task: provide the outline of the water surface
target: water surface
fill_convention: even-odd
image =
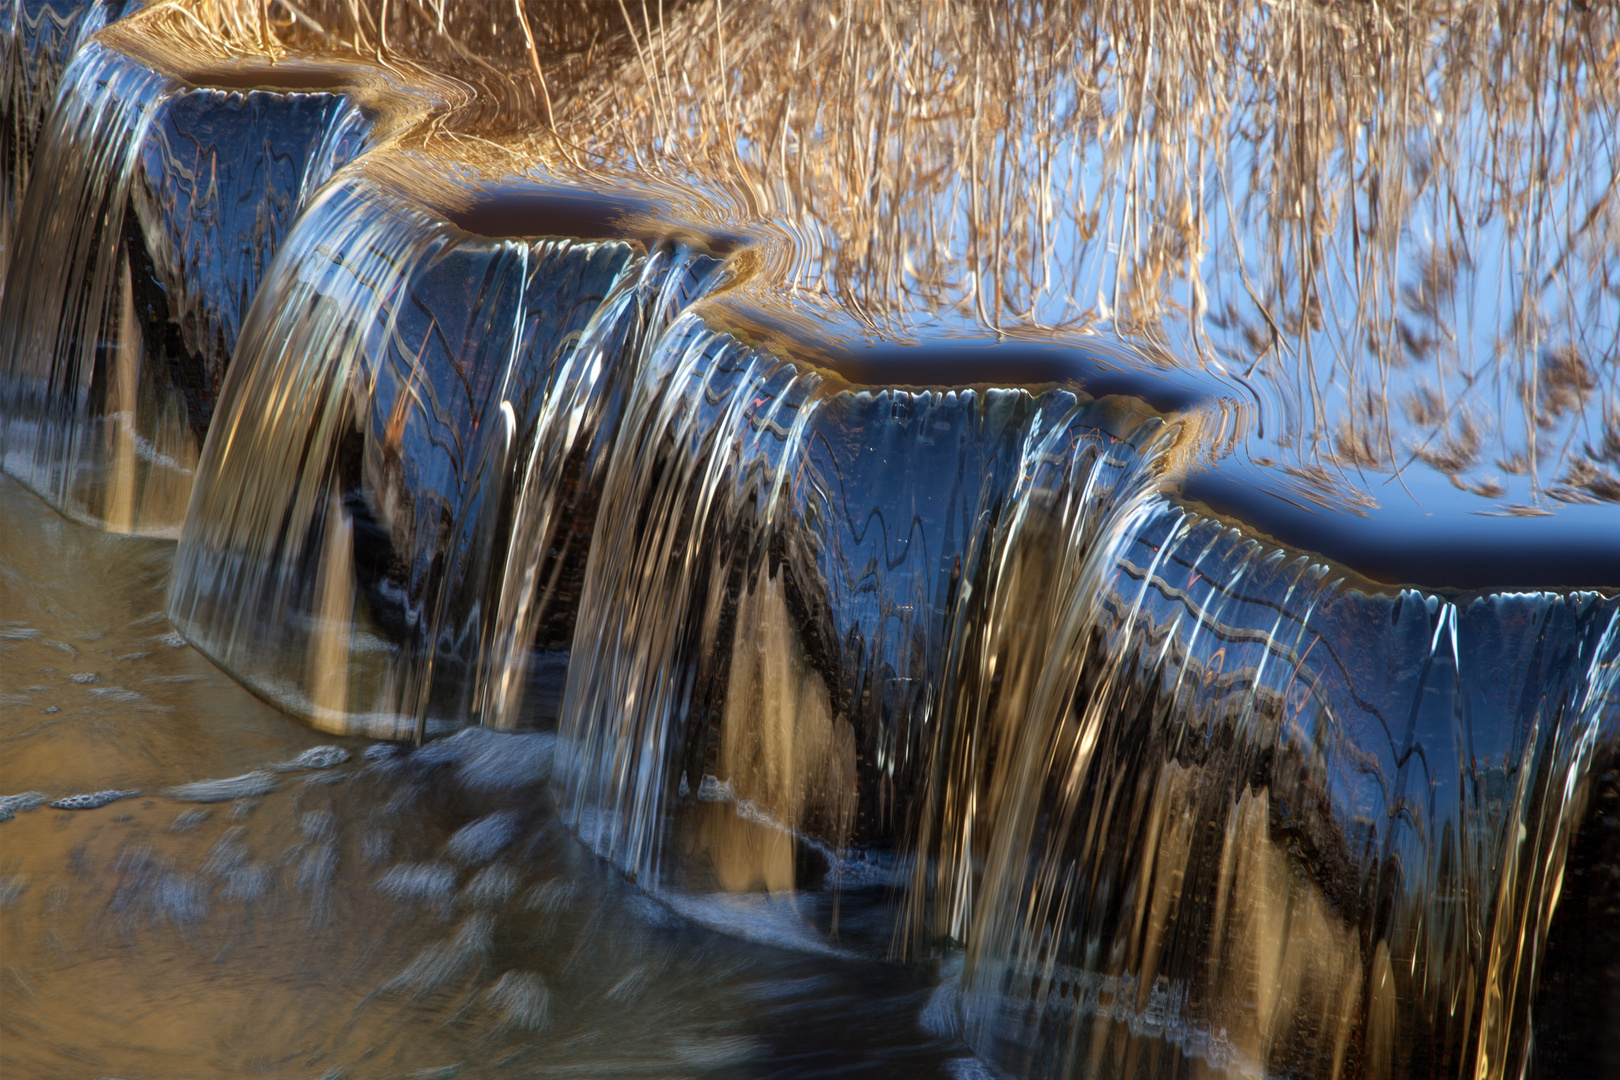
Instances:
[[[920,1026],[933,981],[921,970],[755,944],[694,924],[637,891],[579,846],[549,807],[549,736],[498,736],[460,746],[442,742],[416,754],[385,744],[325,738],[248,693],[177,637],[162,611],[173,544],[111,535],[65,520],[6,477],[0,481],[0,730],[5,794],[37,790],[50,798],[115,789],[141,792],[94,810],[31,809],[6,822],[0,872],[5,1072],[19,1077],[96,1075],[483,1076],[960,1075],[966,1049]],[[184,783],[232,778],[287,762],[316,746],[337,746],[351,756],[337,766],[271,771],[265,793],[203,802],[161,794]]]

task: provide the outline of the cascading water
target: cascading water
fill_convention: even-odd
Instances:
[[[1109,470],[1142,470],[1136,450],[1104,433],[1141,424],[1134,400],[1078,401],[1072,392],[975,389],[946,393],[864,388],[848,380],[902,374],[906,350],[873,350],[872,371],[830,371],[742,342],[693,313],[660,340],[624,421],[608,472],[575,641],[595,644],[571,666],[561,728],[566,804],[588,841],[651,889],[690,878],[720,892],[785,891],[830,873],[829,898],[854,892],[860,871],[839,862],[850,846],[883,862],[900,854],[928,787],[934,741],[952,726],[939,699],[956,689],[939,677],[953,629],[981,618],[972,589],[987,538],[1043,456],[1105,461],[1082,501],[1108,502]],[[795,854],[795,836],[812,840],[832,862]],[[1120,458],[1095,451],[1098,439],[1120,446]],[[1073,377],[1087,366],[1082,354],[1066,373]],[[997,348],[983,347],[989,368]]]
[[[66,883],[25,893],[30,877],[110,878],[107,910],[126,941],[233,913],[214,963],[245,941],[343,957],[353,1018],[277,1031],[304,1067],[394,1076],[453,1048],[459,1069],[689,1072],[816,1071],[829,1030],[860,1046],[826,1067],[1023,1076],[1518,1077],[1536,1069],[1548,941],[1595,784],[1620,747],[1620,546],[1605,461],[1620,464],[1612,369],[1548,348],[1517,391],[1543,409],[1501,468],[1540,491],[1537,458],[1564,441],[1557,512],[1517,502],[1478,518],[1480,438],[1468,407],[1395,364],[1405,410],[1432,430],[1409,451],[1450,484],[1394,473],[1418,509],[1335,480],[1306,450],[1312,355],[1282,338],[1320,332],[1321,310],[1282,317],[1249,364],[1224,363],[1197,334],[1210,307],[1200,279],[1189,302],[1202,371],[1153,340],[1114,345],[1091,314],[1058,331],[1041,321],[1078,282],[1018,263],[1027,230],[1005,185],[1023,147],[1048,186],[1027,202],[1043,250],[1090,243],[1097,220],[1052,224],[1065,170],[1030,133],[1075,87],[1025,88],[1030,131],[972,127],[998,109],[980,27],[916,20],[923,49],[871,56],[906,20],[845,11],[798,33],[771,111],[722,78],[715,113],[681,113],[699,65],[671,80],[672,57],[778,32],[785,14],[637,6],[620,41],[589,12],[538,31],[533,7],[469,20],[496,40],[453,37],[454,5],[255,7],[18,4],[6,29],[0,461],[70,519],[141,539],[52,540],[128,569],[109,646],[72,619],[58,582],[46,603],[19,591],[50,528],[5,521],[0,597],[22,597],[0,620],[0,660],[35,673],[0,688],[0,707],[49,699],[41,720],[0,734],[80,761],[157,760],[50,793],[61,817],[100,812],[138,838],[115,853],[46,835],[32,790],[0,803],[33,845],[0,875],[0,909],[20,922],[16,986],[67,986]],[[876,80],[893,63],[899,107],[850,144],[854,175],[816,155],[834,111],[805,122],[793,74],[832,56]],[[175,689],[206,679],[230,717],[189,762],[158,735],[206,698]],[[417,744],[316,746],[219,679],[186,643],[259,697],[329,733]],[[1353,401],[1328,457],[1346,477],[1384,454]],[[588,132],[597,72],[647,94]],[[739,942],[689,949],[692,922],[801,954],[791,971]],[[42,1031],[73,991],[27,991],[22,1012]],[[908,196],[882,156],[913,137],[921,164]],[[726,133],[721,166],[681,156],[709,127]],[[1433,315],[1447,286],[1432,260],[1412,307]],[[974,79],[926,92],[925,55]],[[193,1059],[111,1057],[107,1064],[181,1072]],[[762,1051],[786,1014],[817,1017]],[[69,691],[93,723],[63,725]],[[968,250],[951,230],[967,196]],[[164,825],[156,797],[190,806]],[[619,940],[614,919],[657,928]],[[599,859],[576,858],[560,821]],[[1205,226],[1189,202],[1182,238]]]
[[[911,948],[952,941],[967,949],[960,1020],[972,1046],[1021,1075],[1176,1074],[1199,1063],[1240,1074],[1511,1075],[1523,1061],[1534,964],[1528,941],[1545,932],[1577,796],[1570,784],[1617,721],[1620,605],[1596,593],[1441,596],[1373,587],[1155,497],[1156,459],[1175,456],[1154,421],[1121,438],[1119,417],[1070,395],[991,391],[984,399],[830,390],[816,371],[743,346],[690,315],[661,345],[610,468],[578,630],[598,648],[572,664],[560,733],[565,806],[585,840],[649,888],[692,894],[789,894],[795,919],[860,948],[882,936],[847,917],[871,878],[907,887]],[[1207,440],[1195,413],[1171,423]]]
[[[963,1012],[972,1043],[1022,1073],[1177,1072],[1195,1059],[1238,1074],[1513,1075],[1524,1065],[1537,940],[1550,916],[1582,777],[1595,746],[1614,733],[1620,606],[1598,595],[1495,594],[1455,597],[1367,589],[1320,564],[1162,504],[1123,535],[1068,625],[1029,705],[1012,713],[1017,743],[968,783],[988,811],[975,862]],[[980,662],[991,669],[1014,658],[994,650]]]
[[[240,373],[227,384],[203,459],[176,567],[170,617],[200,649],[273,700],[328,731],[397,738],[457,727],[481,716],[492,727],[515,726],[530,647],[550,613],[560,621],[541,644],[566,650],[573,606],[552,597],[580,572],[571,534],[590,531],[592,445],[622,383],[633,381],[642,326],[685,289],[699,288],[720,266],[713,258],[660,248],[651,254],[628,240],[490,240],[441,221],[388,185],[355,171],[334,181],[300,219],[245,326],[237,353]],[[536,224],[583,232],[591,203],[535,195],[558,219]]]
[[[6,469],[70,515],[122,532],[178,536],[199,451],[242,320],[272,254],[307,194],[364,145],[368,119],[343,96],[327,92],[227,91],[190,87],[98,42],[81,50],[63,75],[61,97],[43,137],[11,258],[30,272],[7,288],[0,318],[0,364],[6,383],[0,402],[0,457]]]
[[[479,689],[474,709],[486,725],[503,728],[519,726],[524,707],[539,708],[547,719],[556,718],[562,686],[550,685],[550,705],[532,700],[547,688],[528,679],[534,662],[565,661],[574,639],[584,573],[611,448],[616,445],[626,401],[645,380],[650,350],[660,341],[668,324],[696,298],[715,286],[725,265],[712,255],[677,242],[657,244],[634,278],[626,278],[593,314],[574,347],[567,366],[537,404],[532,434],[526,434],[527,460],[518,459],[505,557],[491,601],[493,618],[480,640]]]
[[[37,142],[48,109],[56,97],[58,84],[68,60],[87,37],[121,14],[126,4],[119,0],[86,4],[71,0],[12,0],[0,14],[0,95],[8,121],[0,164],[0,252],[9,252],[13,243],[22,199],[28,183]],[[0,257],[0,283],[10,261]]]
[[[129,178],[150,118],[145,105],[165,88],[162,77],[112,51],[91,47],[69,72],[63,105],[52,115],[58,138],[46,137],[32,186],[34,210],[23,207],[22,232],[8,254],[13,265],[28,265],[28,277],[10,280],[3,301],[0,358],[6,377],[0,416],[0,449],[7,472],[21,474],[61,506],[83,504],[86,496],[77,492],[79,448],[92,460],[110,457],[121,476],[93,486],[104,491],[115,527],[133,527],[134,440],[133,419],[141,345],[127,256],[121,259],[122,222],[129,195]],[[169,421],[145,440],[171,461],[169,436],[184,440],[183,425]],[[87,410],[90,387],[98,386],[106,406]],[[109,417],[101,426],[86,423],[92,414]],[[167,506],[159,513],[171,520],[178,516]]]

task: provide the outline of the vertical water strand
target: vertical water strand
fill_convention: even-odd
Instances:
[[[170,617],[192,642],[228,671],[293,711],[328,729],[349,730],[351,705],[347,692],[341,709],[319,708],[301,688],[306,657],[319,655],[336,664],[329,652],[304,643],[314,628],[304,613],[341,607],[333,597],[319,602],[306,594],[320,574],[322,538],[353,527],[327,518],[346,514],[335,466],[338,444],[353,423],[349,402],[372,378],[363,368],[363,354],[380,321],[386,336],[392,308],[410,267],[444,244],[438,231],[378,202],[363,184],[333,185],[314,201],[271,266],[257,304],[250,309],[204,450],[177,559],[170,594]],[[391,715],[360,722],[381,734],[405,734]],[[325,574],[325,583],[335,590],[334,575],[350,576],[335,568]]]
[[[512,245],[527,261],[521,294],[515,295],[506,368],[487,396],[488,417],[473,420],[475,431],[499,423],[500,435],[484,441],[485,458],[461,485],[462,498],[447,549],[455,554],[435,618],[435,663],[447,658],[455,667],[455,678],[430,680],[435,687],[455,687],[454,697],[439,697],[417,709],[417,715],[465,716],[498,728],[518,725],[526,666],[539,624],[546,620],[572,628],[573,602],[553,595],[558,575],[569,573],[585,554],[572,533],[589,531],[599,479],[597,462],[577,458],[594,447],[596,459],[615,437],[617,400],[637,375],[644,340],[668,323],[694,288],[702,290],[721,263],[676,245],[655,245],[653,253],[630,258],[631,246],[559,240]],[[502,335],[492,326],[464,336],[467,341],[501,342]],[[463,352],[459,366],[470,372],[493,366]],[[541,596],[522,592],[543,574],[552,580]],[[499,306],[486,294],[471,309],[486,313]],[[520,590],[515,598],[504,595],[509,582]]]
[[[940,711],[950,633],[971,595],[986,533],[994,527],[1017,481],[1027,441],[1075,405],[1075,394],[1061,389],[1037,394],[1021,388],[990,385],[960,390],[908,390],[879,383],[838,388],[818,413],[793,539],[800,556],[791,562],[806,613],[804,647],[827,673],[835,712],[853,727],[860,775],[852,841],[866,866],[857,877],[880,865],[888,876],[902,873],[918,808],[929,792],[930,748],[946,719]],[[985,356],[987,374],[995,371],[994,353]]]
[[[93,520],[101,515],[97,446],[119,442],[102,434],[107,368],[139,367],[140,338],[119,327],[131,318],[130,275],[122,239],[133,167],[157,107],[172,87],[167,79],[95,43],[80,51],[64,74],[60,100],[43,135],[8,260],[14,269],[0,302],[0,461],[6,470],[69,515]]]
[[[20,476],[66,512],[116,531],[176,537],[182,523],[197,458],[243,317],[272,255],[313,187],[367,141],[370,123],[364,111],[334,93],[222,91],[160,79],[145,65],[99,43],[85,50],[83,74],[70,69],[40,163],[41,194],[29,203],[15,259],[26,294],[4,314],[11,332],[39,352],[33,364],[54,364],[60,374],[32,395],[15,396],[4,420],[7,468],[18,471],[25,450],[34,460]],[[94,259],[113,260],[113,269],[91,268]]]
[[[820,378],[711,330],[695,315],[686,315],[651,347],[646,372],[628,405],[607,471],[575,636],[560,733],[562,807],[586,842],[649,888],[659,885],[667,812],[699,667],[723,641],[715,601],[728,588],[739,541],[755,552],[763,539],[759,522],[769,520],[789,478],[783,463],[792,462],[807,430]],[[744,553],[735,562],[759,572],[757,560]]]
[[[968,765],[957,767],[951,779],[969,793],[974,807],[945,817],[949,827],[966,820],[981,833],[957,841],[955,880],[943,879],[955,901],[942,930],[967,945],[967,986],[994,971],[1006,946],[1007,920],[1024,910],[1023,882],[1032,869],[1071,875],[1075,867],[1040,857],[1061,823],[1041,819],[1038,793],[1060,779],[1050,774],[1064,749],[1082,761],[1095,752],[1101,715],[1088,715],[1072,726],[1067,723],[1084,665],[1110,662],[1085,642],[1112,613],[1103,583],[1121,547],[1151,511],[1152,482],[1159,454],[1172,433],[1150,425],[1126,443],[1067,425],[1058,429],[1056,446],[1040,446],[1030,468],[1030,484],[995,544],[984,621],[986,641],[968,663],[982,665],[971,685],[978,693],[976,723],[954,723],[972,756]],[[1069,896],[1075,883],[1061,882],[1058,895]],[[941,872],[954,868],[943,858]]]
[[[1029,576],[1082,566],[1093,535],[1156,477],[1163,419],[1145,404],[1113,396],[1096,401],[1069,390],[980,389],[933,391],[859,385],[795,359],[789,344],[762,348],[700,325],[680,328],[654,350],[678,377],[655,376],[629,414],[613,452],[570,666],[559,759],[564,808],[588,843],[684,910],[764,918],[801,940],[880,950],[890,945],[889,890],[931,840],[914,843],[918,820],[946,819],[929,834],[970,835],[986,814],[966,787],[924,807],[959,711],[972,716],[975,691],[953,695],[948,666],[967,649],[951,637],[986,618],[984,568],[998,556],[990,540],[1023,505],[1070,517],[1073,533],[1018,547]],[[1025,627],[1049,594],[1047,579],[998,614],[1001,628]],[[973,888],[975,851],[950,881],[958,893]],[[990,664],[985,687],[1002,677]],[[790,909],[794,927],[774,920]]]
[[[675,319],[722,277],[723,262],[679,244],[659,244],[634,276],[625,276],[591,316],[588,325],[562,342],[553,380],[543,394],[530,431],[520,437],[529,452],[514,482],[516,495],[501,573],[490,578],[498,590],[480,664],[479,696],[473,707],[488,727],[519,727],[533,655],[538,648],[558,652],[570,645],[579,602],[576,580],[582,578],[610,453],[616,444],[626,403],[644,379],[649,356]]]
[[[175,622],[213,656],[289,709],[329,729],[405,738],[478,721],[485,706],[491,636],[501,617],[501,584],[519,520],[519,466],[541,432],[535,419],[549,409],[581,335],[622,280],[635,278],[646,258],[631,242],[570,239],[496,240],[467,234],[422,207],[407,191],[358,168],[340,176],[304,214],[257,303],[237,358],[247,373],[231,381],[229,427],[205,454],[210,494],[192,505],[172,602]],[[315,573],[350,583],[353,623],[345,705],[336,711],[313,703],[311,652],[286,646],[287,628],[307,625],[331,605],[308,592]],[[348,571],[322,569],[324,516],[339,512],[349,528]],[[604,373],[598,368],[571,388],[585,406]],[[296,386],[297,401],[265,409]]]
[[[998,807],[969,939],[963,1006],[970,1042],[1005,1067],[1043,1076],[1143,1069],[1177,1076],[1206,1066],[1245,1073],[1514,1075],[1526,1052],[1528,983],[1557,884],[1575,784],[1613,688],[1615,601],[1590,594],[1490,596],[1452,602],[1410,591],[1391,596],[1363,590],[1321,565],[1161,503],[1129,531],[1099,583],[1103,613],[1086,639],[1067,644],[1074,697],[1023,751],[1013,813]]]
[[[1059,640],[1058,680],[1033,694],[1027,742],[1014,748],[1009,800],[992,821],[981,901],[969,943],[967,1016],[970,1041],[1011,1068],[1058,1076],[1110,1068],[1181,1073],[1192,1059],[1245,1073],[1265,1069],[1266,1033],[1282,1000],[1288,1027],[1315,1013],[1307,1029],[1324,1033],[1330,1058],[1343,1024],[1341,985],[1357,971],[1309,888],[1277,910],[1277,872],[1263,804],[1239,796],[1234,814],[1220,812],[1222,792],[1241,791],[1262,761],[1244,747],[1272,742],[1275,720],[1262,713],[1252,688],[1265,685],[1268,659],[1300,656],[1299,628],[1272,607],[1224,614],[1218,588],[1309,600],[1322,586],[1315,567],[1246,545],[1229,554],[1188,530],[1186,520],[1154,502],[1116,537],[1091,584],[1095,601],[1090,624]],[[1177,598],[1167,610],[1156,607],[1162,586]],[[1314,1000],[1293,1000],[1301,986],[1313,986]],[[1202,1012],[1217,1001],[1226,1003],[1214,1017]]]
[[[572,270],[575,252],[564,243],[557,252],[523,243],[464,243],[452,235],[442,247],[411,267],[391,308],[386,331],[369,344],[365,354],[375,374],[364,398],[372,420],[356,426],[367,435],[382,429],[381,455],[363,455],[359,486],[351,476],[345,486],[350,507],[372,518],[382,545],[413,560],[412,572],[403,576],[408,610],[418,624],[408,630],[402,666],[392,671],[400,714],[414,719],[417,739],[422,738],[430,712],[453,723],[466,722],[476,689],[467,671],[482,643],[488,589],[518,435],[515,405],[525,406],[524,375],[543,386],[551,366],[547,342],[532,342],[528,295],[549,257]],[[402,378],[409,391],[389,395]],[[394,396],[384,424],[382,403]]]
[[[4,101],[5,132],[0,141],[0,292],[4,285],[20,213],[38,143],[49,112],[57,98],[61,78],[73,55],[86,38],[122,12],[123,0],[8,0],[0,5],[0,101]]]
[[[413,372],[421,397],[394,397],[381,382],[373,394],[372,431],[397,429],[397,463],[373,461],[363,490],[396,493],[386,514],[376,499],[363,500],[380,527],[386,520],[389,548],[412,558],[405,573],[372,571],[379,588],[400,588],[405,597],[424,596],[422,625],[406,634],[419,641],[428,666],[402,679],[426,695],[401,707],[421,725],[431,716],[456,724],[498,718],[485,715],[490,644],[500,625],[503,582],[515,535],[525,527],[520,491],[524,446],[535,445],[540,455],[553,452],[536,417],[549,411],[578,343],[608,298],[645,266],[644,253],[628,243],[565,239],[497,242],[459,237],[431,263],[414,269],[396,327],[392,370]],[[569,388],[583,406],[617,375],[598,366]],[[482,278],[474,294],[461,283]]]
[[[1003,500],[986,506],[976,544],[970,549],[941,670],[943,698],[930,752],[930,777],[920,805],[913,813],[912,866],[907,915],[897,928],[909,941],[901,951],[927,950],[931,942],[970,942],[986,869],[991,832],[1016,784],[1003,775],[1012,754],[1041,722],[1030,713],[1043,676],[1062,670],[1065,635],[1082,632],[1098,598],[1095,580],[1141,512],[1162,452],[1180,433],[1156,420],[1124,427],[1092,403],[1061,392],[1045,402],[1020,451],[1016,481]]]
[[[1589,778],[1589,767],[1601,737],[1615,738],[1615,731],[1603,729],[1608,712],[1620,717],[1620,603],[1591,593],[1566,597],[1544,610],[1543,639],[1572,641],[1553,662],[1561,665],[1562,694],[1550,694],[1531,741],[1542,745],[1527,749],[1520,766],[1520,781],[1509,823],[1519,834],[1505,839],[1507,870],[1498,879],[1484,969],[1484,989],[1474,1073],[1477,1079],[1514,1075],[1530,1053],[1532,999],[1536,990],[1538,962],[1561,891],[1565,859],[1582,807],[1578,794]],[[1474,620],[1483,615],[1495,626],[1506,620],[1501,609],[1522,605],[1526,598],[1512,595],[1476,600],[1467,612]],[[1571,620],[1586,624],[1585,632],[1572,635],[1556,624]]]

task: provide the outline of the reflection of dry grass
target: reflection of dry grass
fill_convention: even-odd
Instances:
[[[478,93],[445,128],[521,143],[560,165],[687,180],[733,214],[787,233],[779,283],[789,294],[825,296],[881,333],[934,317],[998,328],[1112,326],[1130,335],[1171,339],[1271,384],[1282,415],[1271,427],[1299,457],[1354,471],[1428,462],[1468,486],[1488,485],[1478,463],[1518,455],[1532,498],[1559,475],[1563,490],[1603,498],[1620,456],[1597,449],[1619,440],[1620,178],[1614,132],[1619,128],[1620,3],[1324,5],[1295,2],[1224,9],[1177,0],[1133,0],[1043,11],[1032,3],[953,5],[906,0],[844,0],[830,4],[490,3],[478,0],[174,0],[184,17],[243,48],[341,49],[454,75]],[[1466,424],[1476,425],[1477,453],[1458,455]],[[1425,399],[1422,424],[1402,404]]]
[[[534,106],[544,107],[549,80],[569,78],[628,47],[621,4],[580,0],[260,0],[152,0],[137,18],[165,35],[207,51],[254,57],[312,53],[360,58],[377,63],[453,76],[474,89],[481,100],[466,109],[461,126],[495,123],[503,115],[520,127],[533,126]]]

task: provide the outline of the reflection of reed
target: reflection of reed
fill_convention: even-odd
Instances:
[[[350,639],[354,625],[354,600],[352,528],[339,495],[334,492],[326,500],[323,540],[314,595],[316,609],[312,614],[308,658],[309,674],[307,678],[311,722],[320,729],[347,735],[352,727],[349,709]]]
[[[756,587],[739,598],[718,759],[721,780],[737,798],[739,807],[708,815],[704,838],[719,886],[728,891],[790,891],[796,884],[794,844],[799,835],[815,835],[840,852],[848,841],[855,814],[857,753],[854,731],[846,717],[834,716],[827,687],[821,676],[806,663],[780,583],[762,574]]]
[[[136,386],[141,358],[139,328],[134,307],[128,262],[126,258],[119,266],[117,337],[112,354],[106,407],[105,436],[109,444],[106,451],[107,471],[103,519],[109,531],[127,534],[133,532],[135,520],[135,446]]]
[[[1611,139],[1620,115],[1611,78],[1619,45],[1615,4],[1359,7],[1286,4],[1227,10],[1169,1],[1080,5],[1055,14],[1028,3],[977,7],[885,1],[827,5],[613,4],[485,6],[434,0],[374,4],[193,0],[179,5],[240,48],[273,39],[439,70],[477,87],[477,101],[439,129],[529,148],[518,158],[691,182],[739,216],[777,225],[791,237],[780,280],[789,295],[825,295],[882,333],[922,320],[966,321],[1003,329],[1107,325],[1150,339],[1164,337],[1268,381],[1280,409],[1283,449],[1336,472],[1392,471],[1420,461],[1490,499],[1612,500],[1620,489],[1620,365],[1613,311],[1620,225]]]
[[[1112,325],[1129,333],[1190,338],[1206,355],[1271,376],[1290,416],[1288,438],[1302,455],[1345,467],[1390,469],[1418,458],[1454,476],[1487,467],[1493,448],[1504,472],[1563,479],[1575,499],[1602,490],[1603,433],[1573,426],[1593,393],[1615,394],[1616,328],[1601,317],[1620,246],[1620,211],[1605,145],[1617,119],[1614,92],[1600,74],[1613,68],[1614,21],[1520,4],[1491,12],[1345,10],[1296,5],[1231,12],[1169,4],[1121,4],[1044,18],[1030,4],[983,10],[890,3],[720,12],[697,4],[645,37],[635,64],[593,72],[558,101],[563,132],[605,166],[694,174],[749,214],[783,223],[795,236],[790,284],[829,295],[882,331],[926,313],[952,312],[995,327]],[[1425,424],[1409,412],[1421,401],[1439,401]],[[1612,432],[1620,406],[1602,410]]]

